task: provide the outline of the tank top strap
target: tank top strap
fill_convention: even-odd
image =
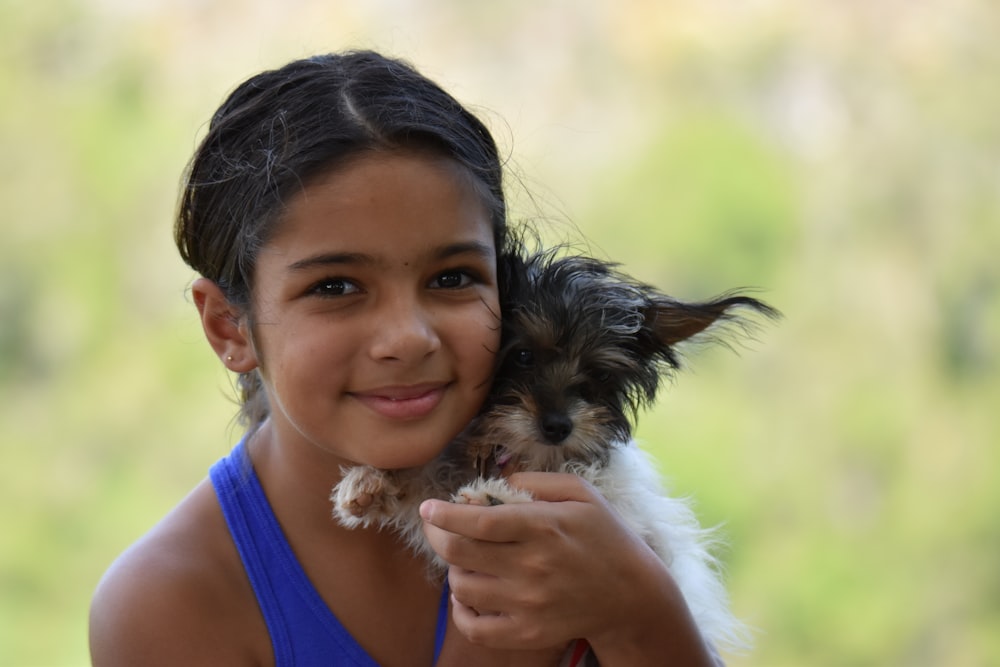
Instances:
[[[244,437],[229,454],[210,469],[210,477],[231,535],[253,589],[270,635],[276,667],[309,666],[379,667],[343,626],[319,595],[295,556],[268,501],[248,455]],[[439,604],[435,635],[434,663],[438,660],[447,630],[450,592],[445,580]]]
[[[376,663],[347,631],[329,609],[309,580],[291,549],[263,491],[246,450],[245,441],[241,441],[230,454],[212,467],[210,474],[222,511],[256,597],[270,635],[276,667],[309,667],[313,666],[378,667]]]

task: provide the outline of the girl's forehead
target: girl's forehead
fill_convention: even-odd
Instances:
[[[449,159],[417,153],[368,153],[315,179],[289,200],[272,237],[262,250],[281,250],[294,254],[317,250],[396,256],[418,251],[422,248],[460,243],[486,245],[495,253],[491,215],[472,176],[459,164]]]
[[[347,207],[369,207],[373,208],[412,205],[429,202],[431,196],[446,194],[458,200],[476,199],[484,209],[488,208],[479,183],[466,167],[451,159],[423,152],[372,152],[364,153],[313,178],[286,201],[285,215],[296,214],[297,209]]]

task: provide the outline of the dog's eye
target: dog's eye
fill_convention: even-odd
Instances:
[[[523,349],[514,351],[514,360],[517,365],[524,368],[531,367],[534,362],[534,357],[531,350]]]

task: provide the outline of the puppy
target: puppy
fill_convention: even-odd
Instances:
[[[385,471],[366,466],[350,467],[333,491],[334,515],[344,527],[383,526],[398,532],[409,546],[428,559],[432,573],[442,574],[447,567],[426,543],[417,509],[428,497],[482,505],[532,501],[530,494],[507,485],[500,471],[556,471],[577,474],[592,484],[668,566],[707,642],[716,647],[737,649],[745,645],[743,626],[730,614],[726,593],[710,550],[712,535],[700,526],[687,502],[664,494],[656,469],[631,438],[636,413],[653,402],[663,381],[681,366],[677,345],[697,339],[715,338],[733,325],[746,329],[751,323],[740,312],[776,317],[778,312],[757,299],[733,293],[702,303],[682,303],[624,274],[613,265],[583,256],[562,256],[551,250],[526,256],[516,251],[501,257],[502,336],[495,382],[481,414],[434,461],[419,469]]]

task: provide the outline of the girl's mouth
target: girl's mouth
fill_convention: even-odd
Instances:
[[[422,418],[431,413],[441,402],[448,384],[444,383],[427,384],[393,387],[384,387],[352,394],[353,397],[381,417],[396,420],[413,420]]]

